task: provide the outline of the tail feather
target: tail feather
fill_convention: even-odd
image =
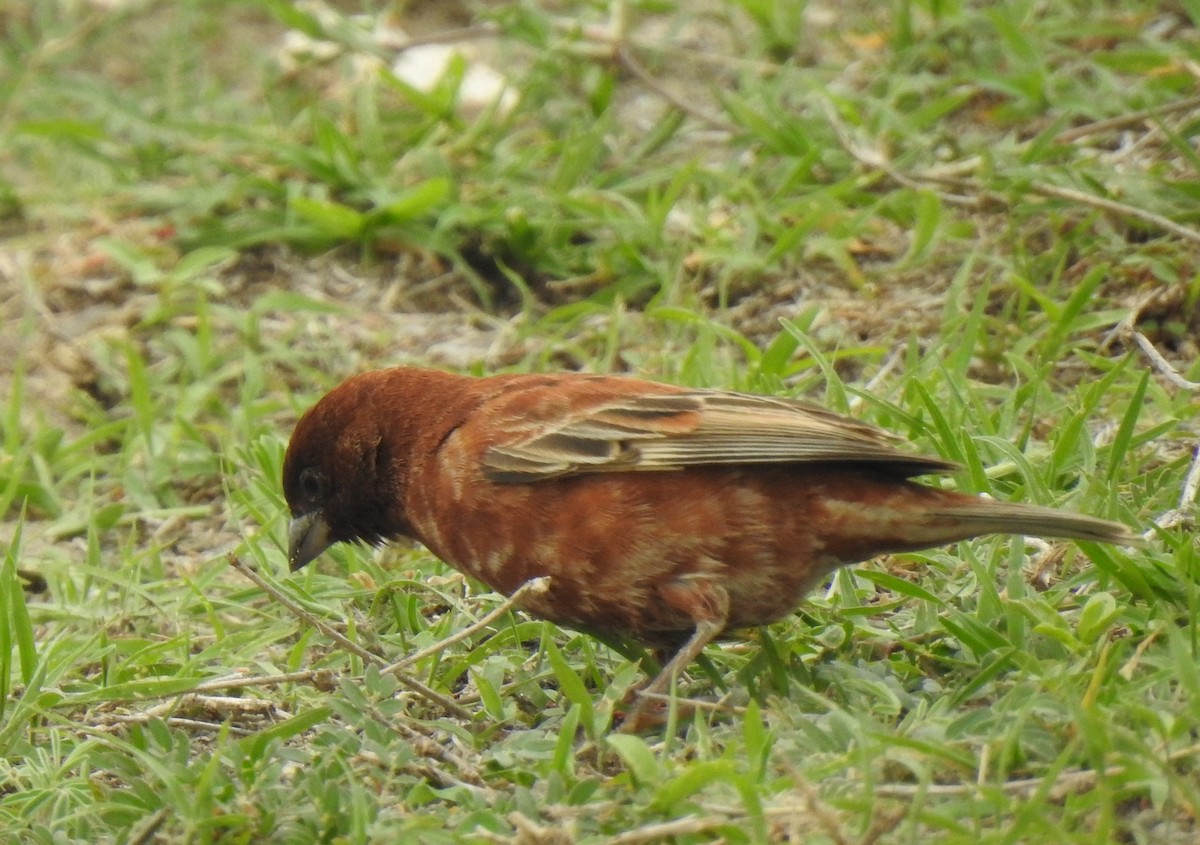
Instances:
[[[992,533],[1013,534],[1047,538],[1061,538],[1110,543],[1128,546],[1144,546],[1145,540],[1122,524],[1088,516],[1054,510],[1040,506],[983,499],[973,499],[931,512],[932,517],[961,521],[973,536]]]

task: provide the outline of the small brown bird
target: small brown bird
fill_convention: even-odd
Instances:
[[[296,425],[285,459],[282,485],[292,516],[288,536],[290,569],[304,567],[334,542],[415,538],[448,564],[507,595],[537,576],[550,576],[549,591],[527,597],[522,607],[536,615],[579,630],[627,636],[653,646],[678,649],[646,691],[659,693],[715,637],[729,630],[772,622],[794,610],[808,590],[837,568],[884,553],[918,550],[995,532],[1137,545],[1141,541],[1120,524],[1025,504],[1006,503],[912,483],[910,477],[954,469],[947,461],[904,453],[879,429],[800,401],[723,391],[690,389],[623,377],[574,374],[467,377],[431,370],[401,367],[353,376],[320,400]]]

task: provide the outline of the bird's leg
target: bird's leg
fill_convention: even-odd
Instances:
[[[659,594],[669,605],[688,614],[696,624],[691,636],[678,650],[646,687],[639,691],[640,700],[622,725],[621,732],[636,733],[649,727],[657,720],[646,712],[655,705],[647,696],[665,694],[679,673],[694,661],[706,645],[724,630],[729,617],[729,596],[726,590],[710,578],[692,575],[680,577],[658,587]]]

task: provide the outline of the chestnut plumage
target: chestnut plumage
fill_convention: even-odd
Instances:
[[[298,570],[336,542],[415,538],[453,567],[508,595],[536,576],[550,576],[549,591],[532,595],[522,604],[528,612],[564,625],[679,650],[648,689],[659,692],[709,641],[726,630],[769,623],[794,610],[808,590],[838,567],[889,552],[917,550],[994,532],[1132,544],[1140,540],[1117,523],[1025,504],[1007,503],[913,483],[910,477],[953,470],[951,462],[906,453],[878,428],[799,401],[722,391],[689,389],[625,377],[573,374],[468,377],[424,369],[401,367],[355,375],[326,395],[298,421],[286,454],[282,485],[292,516],[288,537],[290,567]]]

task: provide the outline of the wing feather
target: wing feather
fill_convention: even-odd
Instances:
[[[800,401],[720,391],[685,391],[666,394],[636,394],[608,398],[564,417],[562,422],[520,433],[512,442],[491,447],[485,455],[485,470],[491,479],[504,482],[528,482],[582,473],[677,470],[686,466],[805,463],[841,461],[871,464],[903,476],[951,470],[957,465],[939,459],[910,454],[893,446],[894,437],[873,426]]]

